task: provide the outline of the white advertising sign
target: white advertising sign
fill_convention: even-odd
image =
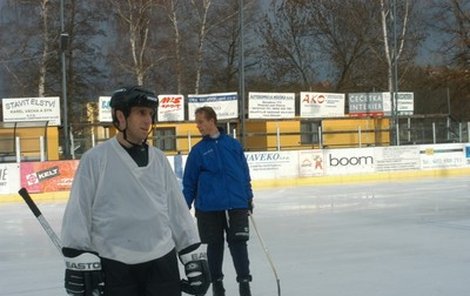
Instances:
[[[0,194],[7,194],[16,193],[20,187],[20,165],[16,163],[0,163]]]
[[[3,118],[4,122],[13,122],[36,121],[49,121],[48,126],[58,126],[61,124],[60,97],[31,97],[29,98],[5,98],[2,100],[3,114]]]
[[[410,170],[420,170],[420,152],[418,146],[394,146],[392,147],[375,147],[375,167],[377,172],[395,171]]]
[[[295,118],[295,93],[271,93],[253,92],[249,92],[249,119],[267,119],[290,118]]]
[[[338,117],[345,117],[345,94],[337,93],[328,93],[306,92],[300,92],[300,116],[304,118],[315,118]]]
[[[324,172],[323,171],[323,152],[320,150],[307,150],[303,151],[298,151],[299,177],[322,176]]]
[[[294,178],[298,176],[298,153],[295,151],[277,151],[273,152],[246,152],[245,154],[250,171],[250,175],[253,180],[271,179],[290,178]]]
[[[158,122],[179,121],[184,121],[184,95],[158,95],[159,104],[157,118]]]
[[[374,172],[375,166],[375,157],[374,148],[347,148],[345,149],[328,149],[324,150],[324,154],[325,172],[328,175],[342,175],[360,173],[367,173]]]
[[[412,115],[414,112],[414,93],[412,92],[398,92],[397,95],[397,114],[400,115]]]
[[[219,93],[199,95],[188,95],[188,119],[192,120],[196,119],[194,113],[197,108],[205,106],[210,106],[215,110],[218,119],[229,119],[238,118],[238,96],[236,92],[230,93]]]
[[[353,116],[382,116],[388,111],[389,113],[391,109],[390,105],[390,94],[384,95],[386,93],[348,93],[349,114]]]
[[[461,144],[442,144],[438,145],[420,145],[420,149],[421,169],[427,169],[452,168],[461,167],[465,165],[465,147]]]
[[[110,101],[111,97],[109,96],[100,96],[99,99],[99,121],[102,122],[112,122],[112,117],[111,112]]]

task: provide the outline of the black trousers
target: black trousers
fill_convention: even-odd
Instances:
[[[181,296],[180,277],[177,258],[175,250],[173,250],[161,258],[140,264],[130,265],[120,262],[104,258],[102,258],[102,266],[105,277],[105,296]]]
[[[199,233],[202,242],[207,244],[207,250],[208,262],[212,280],[215,281],[223,279],[223,263],[225,243],[225,237],[228,244],[234,266],[237,276],[237,281],[251,280],[247,243],[249,235],[248,210],[244,209],[236,210],[210,212],[203,212],[196,210],[196,214]]]

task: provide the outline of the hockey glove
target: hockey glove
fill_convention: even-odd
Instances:
[[[181,287],[182,291],[188,294],[200,296],[201,295],[205,295],[210,285],[211,281],[210,273],[208,267],[207,256],[205,248],[199,244],[195,244],[185,249],[179,253],[179,257],[184,267],[185,272],[187,279],[183,279],[181,283]]]
[[[97,296],[104,295],[104,276],[101,269],[101,259],[94,253],[68,248],[63,248],[62,251],[65,258],[66,269],[65,272],[65,288],[68,295],[75,296]]]

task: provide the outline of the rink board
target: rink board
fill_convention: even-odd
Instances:
[[[245,153],[249,167],[254,189],[284,186],[296,186],[305,185],[398,180],[427,177],[437,177],[461,175],[470,175],[470,144],[451,144],[420,145],[406,146],[302,150],[294,151],[272,151],[250,152]],[[75,171],[78,166],[79,160],[65,161],[6,163],[0,164],[0,202],[20,201],[16,192],[22,187],[27,188],[29,192],[33,194],[35,199],[67,199]],[[169,161],[178,178],[181,178],[187,155],[181,156],[168,156]]]

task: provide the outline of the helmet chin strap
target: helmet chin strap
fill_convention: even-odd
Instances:
[[[140,144],[130,141],[127,137],[127,133],[125,128],[122,132],[123,134],[123,139],[127,142],[133,146],[142,146],[147,140],[147,136]]]
[[[120,132],[123,134],[123,138],[126,142],[130,144],[134,147],[136,146],[140,146],[144,145],[147,141],[148,137],[150,134],[153,128],[153,120],[152,123],[152,129],[150,129],[145,138],[146,139],[143,139],[141,143],[137,143],[130,141],[127,137],[127,125],[128,127],[127,116],[125,119],[126,123],[126,127],[123,129],[120,128],[118,123],[113,123],[116,128]]]
[[[123,135],[123,139],[127,142],[133,146],[140,146],[144,145],[147,141],[148,137],[150,134],[152,130],[151,128],[145,137],[140,144],[130,141],[127,137],[127,117],[126,120],[126,128],[122,129],[123,130],[119,129],[119,130]]]
[[[123,129],[120,128],[118,124],[115,124],[115,127],[122,133],[123,137],[124,140],[128,143],[132,145],[132,147],[138,146],[142,146],[147,140],[147,136],[145,139],[143,139],[141,143],[136,143],[132,141],[129,140],[127,136],[127,117],[126,120],[126,127]]]

